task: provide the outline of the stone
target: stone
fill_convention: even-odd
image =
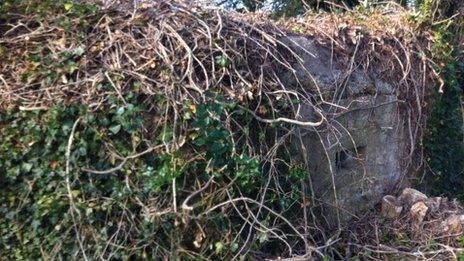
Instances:
[[[422,223],[426,215],[429,208],[427,206],[423,201],[418,201],[412,205],[409,214],[410,212],[410,216],[415,223],[418,224]]]
[[[389,195],[387,195],[382,198],[381,213],[382,217],[384,217],[390,219],[395,219],[399,217],[403,209],[402,205],[398,205],[398,201],[396,197]]]
[[[399,199],[404,206],[411,206],[417,202],[422,201],[426,201],[428,197],[424,194],[421,192],[411,188],[405,188],[399,198]]]
[[[464,215],[458,215],[454,214],[450,216],[442,223],[442,227],[443,235],[452,236],[452,235],[457,236],[461,236],[464,231],[463,232],[464,219]]]

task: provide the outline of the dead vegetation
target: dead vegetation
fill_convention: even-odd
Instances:
[[[358,222],[350,227],[342,238],[346,241],[340,244],[348,246],[344,250],[353,253],[360,253],[370,259],[378,260],[402,258],[418,260],[457,260],[464,250],[462,241],[464,218],[462,205],[455,200],[451,201],[447,198],[437,197],[429,197],[413,189],[406,188],[398,198],[393,197],[395,206],[390,205],[385,199],[393,196],[385,196],[382,206],[382,216],[377,212],[367,214]],[[393,208],[395,214],[391,215],[392,211],[384,211]]]
[[[340,237],[322,229],[312,217],[318,200],[311,198],[306,179],[297,184],[299,196],[291,196],[291,208],[283,209],[269,199],[269,193],[279,199],[289,198],[292,192],[285,189],[279,169],[292,169],[292,163],[281,156],[287,138],[298,126],[317,127],[331,124],[331,118],[320,108],[325,105],[336,106],[333,101],[337,91],[327,96],[315,80],[313,90],[299,84],[288,86],[279,77],[285,73],[294,74],[293,67],[302,62],[296,51],[282,41],[288,35],[304,35],[313,37],[333,54],[333,58],[347,64],[340,85],[346,81],[355,68],[367,71],[374,70],[394,86],[398,97],[402,102],[401,109],[409,118],[408,123],[410,149],[405,156],[405,174],[422,167],[421,151],[417,147],[423,132],[426,96],[440,80],[428,55],[434,35],[427,30],[421,30],[411,21],[414,15],[394,6],[366,13],[348,12],[343,15],[326,14],[285,21],[273,22],[265,15],[237,14],[182,1],[161,1],[153,3],[143,3],[138,8],[110,7],[97,16],[91,14],[62,20],[66,15],[45,18],[29,15],[12,13],[2,17],[0,48],[0,106],[3,112],[47,110],[57,105],[85,105],[91,113],[112,108],[109,97],[116,97],[116,104],[125,108],[130,104],[127,97],[130,93],[137,95],[137,102],[145,105],[142,135],[131,154],[121,155],[108,140],[103,149],[115,167],[98,170],[94,167],[70,164],[74,135],[80,123],[76,119],[68,143],[66,158],[66,183],[70,212],[75,223],[75,235],[83,258],[90,254],[86,244],[106,245],[93,255],[108,258],[119,249],[129,249],[133,253],[148,246],[132,237],[144,220],[155,222],[171,222],[161,219],[170,215],[179,235],[166,233],[175,252],[191,258],[234,258],[248,254],[264,258],[270,248],[279,251],[281,256],[303,258],[331,256],[337,257],[339,250],[334,244],[349,239],[345,244],[354,252],[339,255],[354,255],[361,249],[381,255],[392,253],[422,259],[453,256],[456,249],[453,241],[439,241],[422,251],[422,244],[428,243],[436,233],[426,225],[415,231],[409,231],[411,220],[401,219],[382,225],[385,235],[403,235],[409,248],[381,246],[379,219],[367,216]],[[272,135],[256,145],[256,139],[233,110],[219,116],[209,111],[206,115],[219,120],[233,142],[228,156],[237,157],[246,152],[263,165],[260,175],[264,183],[253,178],[253,193],[247,193],[233,177],[221,178],[196,176],[191,168],[185,176],[171,179],[161,192],[146,198],[134,198],[140,210],[137,214],[125,209],[117,222],[118,228],[108,240],[98,238],[98,228],[76,225],[85,219],[76,208],[72,188],[78,186],[81,173],[104,176],[122,172],[143,156],[167,154],[182,150],[182,156],[172,163],[174,167],[195,162],[205,164],[205,172],[226,173],[226,165],[214,166],[213,159],[189,146],[194,140],[195,129],[186,118],[187,113],[196,114],[201,104],[233,105],[252,118],[245,123],[257,126],[254,131],[267,134],[269,126],[281,126],[287,134]],[[302,103],[311,104],[319,114],[319,120],[313,122],[300,119],[298,106]],[[226,232],[217,231],[213,219],[224,214],[228,223]],[[151,251],[161,256],[169,256],[169,247],[163,246]],[[259,234],[271,243],[252,248]],[[167,128],[172,132],[170,139],[155,143],[155,138],[165,134]],[[125,178],[126,185],[135,191],[140,190],[128,174]],[[239,249],[225,254],[216,242]],[[104,199],[88,197],[84,201],[99,202]],[[125,247],[114,243],[119,238],[124,238]],[[457,211],[457,205],[449,205],[449,211]],[[437,220],[442,216],[433,216],[429,220]],[[282,100],[289,106],[281,107]],[[192,101],[186,107],[184,101]]]

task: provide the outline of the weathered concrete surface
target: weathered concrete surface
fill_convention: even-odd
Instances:
[[[371,72],[354,69],[347,72],[347,66],[340,63],[331,56],[330,50],[320,46],[310,39],[302,37],[286,38],[286,43],[303,58],[301,63],[295,63],[295,75],[288,74],[282,76],[283,80],[291,86],[299,84],[316,95],[321,94],[330,103],[321,103],[319,107],[327,118],[328,124],[320,128],[301,128],[300,133],[301,137],[295,138],[293,142],[297,154],[301,156],[300,160],[309,164],[311,182],[316,198],[315,202],[320,204],[320,209],[326,220],[328,226],[336,226],[339,221],[343,223],[365,210],[372,207],[381,200],[383,196],[396,187],[402,178],[401,158],[405,150],[402,119],[398,107],[397,97],[393,88],[390,84],[380,80]],[[302,105],[300,120],[315,120],[314,106]],[[346,109],[328,104],[334,103]]]

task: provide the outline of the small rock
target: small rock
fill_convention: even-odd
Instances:
[[[456,215],[454,214],[450,216],[442,223],[443,229],[443,233],[446,235],[461,235],[463,232],[464,219],[464,215]]]
[[[423,201],[418,201],[412,205],[410,211],[410,215],[413,220],[418,223],[422,223],[426,215],[429,208],[427,206]]]
[[[424,194],[423,193],[411,188],[405,188],[399,198],[400,201],[403,206],[407,206],[407,207],[411,206],[416,203],[420,201],[425,201],[427,198],[428,197]]]
[[[399,203],[396,197],[389,195],[387,195],[382,198],[381,215],[386,218],[393,219],[398,218],[401,213],[403,208]]]

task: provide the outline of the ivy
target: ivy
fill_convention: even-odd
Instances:
[[[13,259],[37,259],[43,257],[41,253],[53,253],[53,249],[60,245],[59,257],[66,259],[76,254],[78,250],[67,190],[65,184],[66,151],[73,126],[77,119],[82,119],[75,132],[71,156],[72,195],[80,215],[79,226],[87,233],[97,233],[98,240],[107,240],[117,231],[120,215],[126,211],[140,214],[136,215],[138,233],[132,235],[133,240],[146,243],[155,241],[164,246],[170,242],[168,238],[177,228],[174,224],[177,218],[170,214],[155,222],[147,223],[141,214],[137,201],[158,197],[171,190],[173,180],[177,180],[176,192],[182,194],[182,189],[191,185],[196,176],[206,180],[213,176],[218,184],[225,184],[235,179],[236,192],[255,197],[259,192],[259,185],[265,181],[260,160],[241,150],[235,151],[229,132],[224,129],[223,119],[237,107],[212,101],[194,106],[189,101],[185,102],[190,115],[183,120],[194,130],[186,148],[166,153],[157,153],[135,159],[125,164],[121,169],[107,175],[99,176],[84,173],[80,168],[89,166],[95,169],[108,169],[118,164],[104,148],[109,146],[117,149],[119,155],[132,155],[134,150],[142,150],[143,126],[146,109],[137,102],[137,97],[129,93],[124,104],[112,97],[97,111],[90,111],[85,105],[57,106],[49,110],[26,111],[9,111],[0,115],[0,125],[3,130],[0,134],[0,172],[5,174],[0,177],[1,197],[0,213],[3,217],[0,223],[0,248],[5,249],[4,256]],[[166,130],[153,140],[157,143],[170,142],[173,137],[173,130]],[[141,257],[157,249],[144,249],[135,253],[119,251],[120,257],[134,256]],[[219,230],[227,230],[228,225],[223,216],[217,216],[212,221]],[[232,247],[239,243],[219,243],[216,248],[217,254],[228,254],[223,247]],[[88,252],[95,253],[102,250],[103,245],[95,242]],[[189,160],[192,151],[205,156],[196,160]],[[133,187],[127,186],[125,175],[130,175]],[[261,235],[260,243],[265,244],[266,235]]]
[[[460,160],[464,158],[463,121],[463,114],[461,108],[464,95],[463,91],[464,81],[463,75],[464,71],[464,65],[455,57],[459,57],[458,48],[454,45],[455,33],[453,30],[453,19],[447,23],[436,25],[436,41],[432,50],[432,54],[437,64],[436,70],[444,81],[444,93],[435,93],[432,100],[431,113],[426,130],[424,144],[427,165],[430,167],[431,173],[428,173],[428,182],[430,186],[435,194],[444,194],[451,197],[457,197],[464,198],[464,194],[462,190],[464,183],[464,161]],[[433,1],[426,0],[421,7],[423,12],[430,12]]]

